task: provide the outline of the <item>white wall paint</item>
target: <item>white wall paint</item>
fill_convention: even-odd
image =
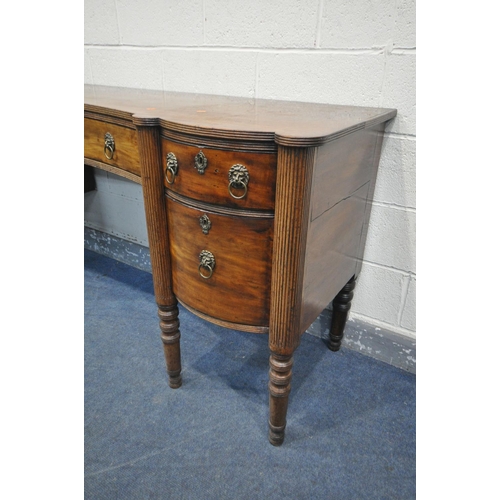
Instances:
[[[96,190],[84,194],[84,225],[92,228],[144,246],[148,246],[148,240],[143,198],[142,189],[140,185],[125,178],[99,169],[95,169]]]
[[[393,107],[398,109],[398,115],[388,127],[383,148],[363,266],[352,307],[351,316],[414,338],[416,330],[415,312],[416,292],[415,226],[416,222],[415,177],[416,153],[416,41],[415,0],[252,0],[94,0],[85,0],[85,83],[220,94],[354,105]],[[108,217],[105,225],[138,241],[144,241],[145,225],[143,216],[132,219],[123,212],[124,202],[142,205],[140,186],[126,188],[107,174],[101,180],[113,193],[101,191],[99,201],[112,211],[110,216],[96,214],[96,201],[86,203],[86,218],[91,226],[99,217]],[[126,196],[119,195],[122,187]]]

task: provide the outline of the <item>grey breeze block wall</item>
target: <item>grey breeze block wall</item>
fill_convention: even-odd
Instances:
[[[346,342],[377,355],[377,346],[362,343],[356,334],[386,332],[386,344],[398,339],[409,348],[399,352],[405,359],[396,364],[414,370],[414,350],[416,343],[416,195],[415,191],[416,141],[416,37],[415,0],[252,0],[195,0],[188,2],[176,0],[85,0],[85,46],[84,65],[85,83],[302,101],[397,108],[398,115],[387,128],[376,187],[363,267],[357,284],[349,321],[351,336],[346,332]],[[98,190],[85,196],[85,226],[146,246],[147,236],[140,186],[105,172],[96,172]],[[310,332],[324,337],[328,325],[319,318]],[[136,251],[124,250],[135,255]]]

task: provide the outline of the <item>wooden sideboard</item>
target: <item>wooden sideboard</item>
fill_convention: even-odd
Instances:
[[[269,395],[269,441],[279,446],[284,440],[293,355],[303,333],[333,299],[333,315],[328,348],[339,350],[357,276],[360,272],[385,124],[396,115],[396,110],[168,92],[87,85],[85,89],[84,117],[85,121],[84,163],[142,183],[155,294],[170,387],[181,387],[180,330],[177,301],[201,318],[237,330],[268,334],[270,352]]]

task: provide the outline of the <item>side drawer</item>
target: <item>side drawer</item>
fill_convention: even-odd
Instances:
[[[85,158],[93,159],[101,162],[127,171],[140,176],[140,165],[138,148],[136,130],[131,128],[88,118],[84,118],[84,154]],[[105,151],[106,134],[110,134],[111,138],[108,146]]]
[[[274,210],[277,158],[277,153],[263,153],[228,150],[187,145],[163,138],[162,143],[162,153],[163,171],[166,176],[165,186],[175,192],[192,199],[214,204],[237,208],[270,210]],[[174,161],[176,167],[168,169],[168,154]]]
[[[212,318],[242,325],[269,326],[270,291],[273,233],[273,218],[227,215],[182,204],[167,197],[168,229],[169,233],[174,294],[186,305]],[[214,263],[210,263],[209,258],[203,266],[200,256],[204,250],[207,257],[213,256]]]

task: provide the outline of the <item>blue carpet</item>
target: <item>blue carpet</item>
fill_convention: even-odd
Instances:
[[[415,499],[415,376],[347,349],[332,354],[322,340],[305,333],[295,355],[285,443],[279,448],[268,443],[268,357],[267,336],[232,331],[207,323],[180,307],[183,386],[175,391],[169,388],[165,369],[151,275],[85,249],[85,499],[173,499],[178,500],[267,499],[397,499]]]

